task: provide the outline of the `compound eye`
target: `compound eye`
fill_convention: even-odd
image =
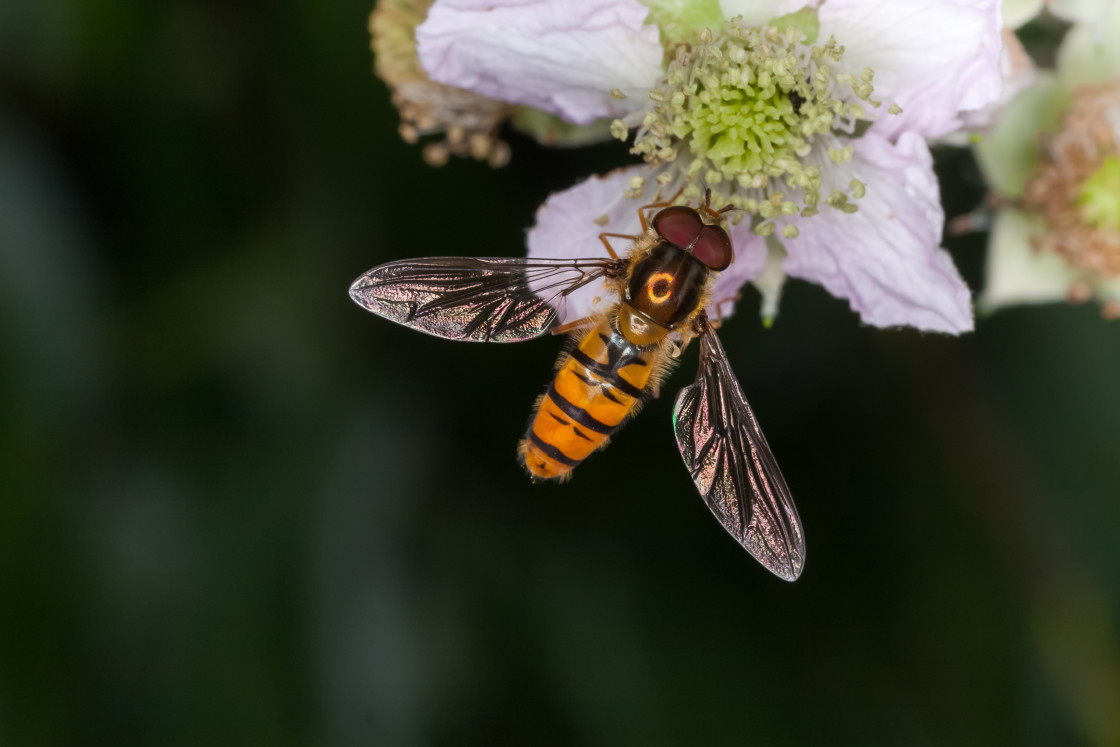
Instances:
[[[697,211],[690,207],[681,205],[669,207],[662,210],[655,215],[652,222],[653,228],[665,239],[674,245],[682,249],[687,249],[701,232],[705,225]]]
[[[695,245],[692,251],[693,256],[713,271],[722,271],[730,265],[733,257],[732,245],[728,234],[722,227],[711,225],[704,225],[695,241]]]

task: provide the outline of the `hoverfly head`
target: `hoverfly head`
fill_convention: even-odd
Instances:
[[[698,210],[688,206],[672,206],[662,210],[653,217],[652,226],[663,239],[676,246],[689,252],[698,260],[713,271],[722,271],[732,263],[733,251],[729,235],[720,224],[723,212],[733,208],[729,205],[718,211],[710,207],[710,188],[705,194],[705,204]],[[705,215],[712,222],[705,221]]]

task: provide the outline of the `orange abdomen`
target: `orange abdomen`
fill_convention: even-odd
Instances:
[[[610,435],[617,431],[641,400],[659,357],[659,348],[643,350],[629,342],[613,329],[608,319],[604,318],[581,339],[575,350],[567,354],[548,390],[538,402],[534,419],[520,449],[523,462],[533,477],[543,479],[565,478],[588,455],[605,444]]]

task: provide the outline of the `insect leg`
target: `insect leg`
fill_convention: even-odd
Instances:
[[[736,303],[740,301],[742,297],[742,293],[736,293],[734,296],[728,297],[718,300],[711,304],[714,308],[716,313],[716,319],[713,321],[709,321],[709,323],[714,329],[718,329],[722,324],[723,320],[721,310],[721,305],[728,303]]]
[[[611,237],[624,238],[630,240],[631,242],[635,241],[640,237],[631,235],[615,233],[605,233],[599,233],[599,240],[603,243],[612,259],[619,259],[618,255],[607,240],[607,237]]]

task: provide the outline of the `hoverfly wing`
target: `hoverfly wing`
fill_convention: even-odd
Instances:
[[[753,413],[729,365],[723,348],[711,327],[701,337],[700,366],[696,381],[678,393],[674,412],[674,427],[680,452],[704,501],[727,530],[766,568],[783,579],[793,581],[800,575],[804,561],[804,537],[799,517],[785,481]]]
[[[522,258],[478,258],[438,257],[390,262],[366,272],[351,285],[350,294],[353,300],[375,314],[426,333],[450,339],[486,342],[517,342],[542,335],[559,322],[562,302],[568,293],[605,275],[614,259],[579,259],[557,260]]]

